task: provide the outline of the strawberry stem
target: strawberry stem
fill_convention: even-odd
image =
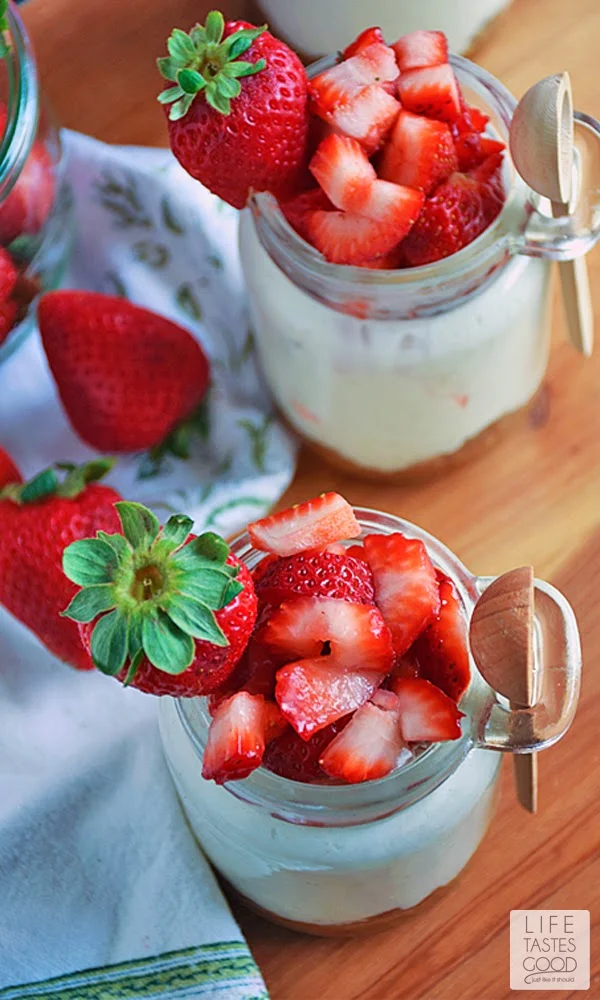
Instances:
[[[262,58],[253,63],[238,59],[268,27],[241,29],[223,40],[225,22],[221,11],[211,11],[208,15],[204,26],[198,24],[188,34],[177,28],[173,30],[167,42],[168,56],[157,60],[158,69],[163,77],[173,85],[162,92],[157,98],[160,103],[170,105],[169,118],[174,122],[184,117],[198,94],[204,93],[207,102],[212,108],[225,116],[231,113],[231,101],[240,95],[242,89],[238,79],[258,73],[266,68],[266,61]]]
[[[112,469],[115,460],[111,458],[99,458],[79,466],[69,463],[56,463],[54,467],[47,468],[39,473],[26,483],[22,484],[10,484],[0,491],[0,499],[10,499],[19,504],[27,504],[53,496],[68,498],[73,498],[79,495],[89,483],[99,481]],[[61,482],[58,472],[66,473]]]

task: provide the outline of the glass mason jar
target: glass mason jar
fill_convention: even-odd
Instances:
[[[500,11],[509,5],[510,0],[454,0],[451,4],[444,0],[383,0],[370,0],[366,14],[364,0],[302,0],[260,0],[260,5],[267,16],[273,29],[282,34],[301,52],[314,57],[343,48],[365,28],[366,23],[380,25],[385,36],[391,40],[418,29],[441,30],[447,35],[451,49],[458,52],[464,52],[478,35]]]
[[[508,150],[505,155],[506,202],[498,217],[477,239],[454,255],[422,267],[382,271],[331,264],[293,231],[271,195],[256,195],[242,215],[240,230],[241,259],[249,294],[251,315],[261,367],[283,417],[311,446],[332,463],[371,478],[421,478],[472,452],[474,440],[529,403],[543,381],[549,355],[551,308],[551,259],[568,260],[589,250],[600,236],[600,125],[578,113],[575,129],[580,163],[578,210],[567,219],[557,220],[535,208],[532,194],[515,172]],[[451,60],[467,100],[488,113],[493,130],[506,142],[515,100],[495,78],[460,56]],[[310,70],[318,73],[333,62],[327,58]]]
[[[35,325],[35,300],[41,292],[57,286],[64,272],[70,251],[72,236],[71,202],[63,178],[63,164],[59,134],[41,96],[33,51],[22,22],[11,4],[8,15],[9,30],[4,34],[9,53],[0,61],[0,127],[2,136],[0,148],[0,244],[11,256],[19,272],[19,277],[11,297],[17,304],[4,328],[0,322],[0,364],[20,345]]]
[[[370,922],[378,926],[418,906],[458,876],[476,850],[492,816],[501,756],[497,751],[525,752],[548,747],[563,735],[572,720],[578,698],[581,661],[578,631],[572,610],[564,598],[548,584],[536,581],[536,707],[515,712],[485,684],[472,662],[472,681],[461,703],[463,736],[457,741],[434,744],[386,778],[357,785],[301,784],[260,768],[244,780],[219,786],[201,777],[201,762],[210,720],[204,699],[160,699],[160,726],[166,757],[190,826],[212,863],[249,905],[284,925],[317,934],[352,933]],[[364,533],[400,532],[423,540],[435,564],[455,581],[467,619],[491,578],[475,578],[441,542],[415,526],[390,515],[359,508],[355,512]],[[232,543],[232,549],[252,570],[264,555],[252,549],[246,533]]]

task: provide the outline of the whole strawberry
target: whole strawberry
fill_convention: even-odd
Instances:
[[[19,484],[23,482],[21,474],[11,457],[1,446],[0,448],[0,490],[10,484]]]
[[[204,27],[196,25],[189,34],[175,28],[168,41],[169,57],[157,60],[160,72],[172,85],[157,98],[168,107],[170,145],[176,158],[191,175],[235,208],[243,208],[251,191],[270,191],[278,196],[290,195],[296,189],[307,158],[308,118],[308,85],[304,68],[294,52],[262,27],[257,28],[243,21],[225,22],[221,12],[211,11]]]
[[[0,490],[0,601],[15,617],[32,630],[53,654],[78,669],[91,669],[93,665],[88,653],[82,647],[76,624],[59,615],[76,593],[77,587],[65,577],[62,571],[62,555],[66,545],[99,530],[110,532],[119,531],[119,522],[114,504],[120,498],[116,490],[96,482],[109,470],[112,463],[107,460],[99,460],[78,468],[71,467],[62,483],[53,469],[45,470],[24,486],[14,483]]]
[[[77,434],[92,447],[104,452],[132,452],[152,448],[180,430],[181,424],[192,415],[205,395],[209,380],[209,364],[200,346],[189,332],[166,319],[120,298],[84,291],[59,291],[48,293],[41,298],[38,308],[38,321],[44,349],[66,413]]]
[[[212,532],[190,537],[191,519],[183,515],[173,515],[162,529],[153,513],[138,503],[116,503],[123,533],[109,537],[104,534],[71,544],[64,552],[63,567],[68,579],[82,587],[64,613],[80,626],[81,641],[99,670],[150,694],[189,697],[211,693],[230,676],[244,651],[256,620],[257,602],[250,573],[229,550],[225,542]]]

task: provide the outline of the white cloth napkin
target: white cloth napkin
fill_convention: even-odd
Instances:
[[[35,638],[0,608],[0,997],[4,1000],[34,996],[78,1000],[119,997],[216,997],[239,1000],[266,996],[264,984],[208,866],[184,822],[161,752],[154,700],[97,673],[79,673],[52,658]],[[127,498],[143,500],[161,514],[181,509],[195,518],[197,528],[209,526],[226,535],[264,513],[288,485],[294,470],[295,444],[271,415],[268,398],[255,369],[237,248],[237,214],[185,175],[167,151],[107,146],[75,133],[65,133],[69,175],[75,198],[78,235],[67,285],[123,294],[183,324],[197,336],[211,359],[214,376],[208,436],[196,444],[190,461],[170,458],[157,475],[141,455],[120,459],[109,479]],[[28,476],[56,460],[83,461],[93,453],[74,436],[60,407],[36,333],[0,370],[0,440]]]

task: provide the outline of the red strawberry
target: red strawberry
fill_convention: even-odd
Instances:
[[[9,244],[20,235],[35,235],[40,231],[50,213],[54,200],[55,190],[54,167],[49,153],[41,141],[35,141],[32,147],[24,167],[9,194],[0,204],[0,242],[5,245]],[[0,124],[7,118],[3,109],[0,113]]]
[[[455,138],[462,133],[474,132],[483,133],[490,118],[482,112],[479,108],[467,105],[461,92],[461,114],[450,126]]]
[[[209,14],[204,30],[199,24],[187,35],[178,29],[174,30],[168,42],[169,58],[158,60],[159,70],[171,84],[158,99],[169,107],[169,139],[174,154],[185,169],[213,192],[237,208],[243,208],[251,191],[270,191],[279,196],[290,195],[296,190],[306,164],[308,128],[308,84],[304,68],[294,52],[263,28],[256,28],[244,21],[225,22],[221,14],[215,11]]]
[[[502,201],[489,182],[483,182],[472,176],[455,172],[444,184],[440,185],[426,201],[418,219],[402,245],[405,257],[411,266],[419,266],[446,257],[472,242],[493,220],[501,209]]]
[[[348,555],[344,549],[342,554],[324,550],[303,553],[287,558],[274,558],[259,579],[255,578],[255,588],[259,599],[276,606],[293,596],[332,598],[362,604],[372,604],[374,600],[373,578],[368,565],[363,561]]]
[[[265,555],[256,566],[252,572],[252,576],[255,587],[255,589],[270,568],[279,561],[279,557],[273,553]]]
[[[273,611],[258,637],[265,646],[282,654],[288,663],[298,659],[308,659],[321,655],[325,643],[329,644],[332,658],[340,669],[369,669],[386,673],[391,670],[394,656],[389,630],[378,608],[329,598],[299,597],[283,604]]]
[[[353,545],[346,547],[346,555],[364,561],[368,566],[368,562],[364,548],[361,544],[353,544]]]
[[[12,299],[7,299],[0,302],[0,345],[7,339],[8,335],[14,327],[17,319],[18,307],[16,300]]]
[[[448,59],[448,44],[445,34],[439,31],[417,30],[402,37],[392,45],[400,72],[447,63]]]
[[[339,107],[346,105],[364,87],[394,81],[398,76],[398,69],[393,50],[383,43],[375,43],[365,47],[361,46],[357,53],[311,79],[309,85],[313,110],[326,121],[332,121],[333,112]]]
[[[220,703],[236,691],[244,690],[252,694],[260,694],[269,699],[274,699],[276,672],[287,661],[280,654],[267,648],[259,639],[260,630],[268,619],[273,609],[268,605],[264,605],[258,614],[254,629],[247,646],[234,669],[225,680],[209,695],[208,709],[212,715]]]
[[[344,498],[333,491],[257,521],[248,525],[248,531],[252,545],[257,549],[275,553],[281,556],[290,556],[307,549],[320,548],[337,541],[358,536],[361,530],[351,507]]]
[[[91,669],[93,663],[81,644],[76,623],[59,616],[79,589],[64,576],[62,569],[63,549],[70,543],[98,530],[119,532],[119,520],[114,505],[121,497],[112,488],[95,483],[110,467],[111,463],[99,459],[69,473],[61,485],[52,469],[42,472],[26,485],[9,487],[0,501],[0,602],[20,621],[33,631],[53,654],[78,669]],[[22,482],[18,472],[16,482]]]
[[[451,65],[445,64],[410,70],[402,73],[398,82],[398,93],[403,107],[410,111],[441,121],[452,122],[458,118],[461,112],[460,91]]]
[[[361,207],[369,190],[377,176],[362,147],[356,140],[332,133],[321,142],[309,165],[311,172],[335,207],[347,211],[361,211]]]
[[[21,484],[23,481],[21,474],[11,457],[6,450],[0,447],[0,490],[10,484]]]
[[[454,141],[459,171],[468,171],[480,165],[489,157],[504,150],[504,143],[489,136],[474,132],[461,132]]]
[[[382,153],[379,170],[380,176],[385,180],[410,187],[422,189],[427,194],[448,177],[458,166],[456,150],[449,127],[445,123],[433,120],[402,110]]]
[[[140,504],[120,503],[117,507],[126,541],[120,543],[118,564],[110,563],[111,540],[88,539],[66,549],[63,562],[64,573],[83,587],[65,613],[80,623],[81,640],[99,669],[149,694],[191,697],[216,691],[232,674],[245,649],[256,621],[257,603],[250,572],[230,551],[224,540],[209,532],[197,537],[190,535],[192,520],[183,515],[173,515],[161,530],[156,516]],[[102,578],[94,579],[88,568],[91,556],[109,560],[102,568]],[[110,585],[103,592],[103,606],[95,605],[97,585],[102,582]],[[119,581],[131,578],[134,582],[125,589]]]
[[[277,672],[276,699],[283,713],[299,735],[305,739],[358,708],[370,698],[383,679],[384,675],[368,669],[352,671],[343,670],[331,657],[321,657],[314,659],[306,659],[287,665]]]
[[[361,265],[374,259],[388,254],[396,248],[414,221],[412,208],[409,204],[410,213],[402,220],[378,221],[353,213],[316,211],[307,215],[307,230],[309,239],[328,261],[338,264]]]
[[[317,783],[327,781],[327,777],[319,765],[319,760],[327,746],[337,734],[341,732],[351,717],[346,716],[321,730],[307,740],[302,739],[289,724],[286,731],[267,746],[262,764],[276,774],[289,779],[306,783]]]
[[[361,267],[374,270],[395,270],[404,266],[404,259],[401,250],[401,246],[395,248],[386,255],[361,262]]]
[[[461,736],[460,719],[464,716],[457,708],[455,702],[442,691],[427,680],[410,678],[396,678],[392,684],[393,691],[399,699],[400,725],[403,737],[406,742],[433,742],[457,739]]]
[[[400,110],[400,105],[396,99],[386,91],[385,87],[377,84],[371,84],[360,89],[332,111],[329,119],[337,131],[360,142],[368,154],[372,155],[380,146],[389,132]]]
[[[389,182],[385,180],[377,179],[371,184],[363,198],[359,211],[363,215],[382,224],[393,225],[397,232],[402,231],[405,235],[414,224],[420,213],[424,200],[423,192],[412,188]]]
[[[357,38],[357,39],[346,48],[343,53],[343,59],[346,60],[359,53],[370,46],[377,43],[381,44],[385,44],[385,40],[380,27],[371,27],[364,30]]]
[[[418,641],[397,661],[389,678],[386,684],[393,689],[393,683],[396,678],[403,678],[410,677],[415,678],[420,676],[420,664],[415,651],[417,645]]]
[[[262,696],[240,691],[219,705],[210,726],[203,758],[202,776],[219,784],[229,780],[239,780],[245,778],[262,763],[266,742],[282,732],[280,712],[276,705],[267,703]]]
[[[390,697],[375,704],[376,696],[358,709],[342,732],[329,744],[319,762],[326,774],[341,781],[353,783],[382,778],[395,768],[404,745],[400,725],[400,711],[398,699],[389,691],[381,693]]]
[[[281,203],[280,207],[287,220],[303,239],[309,241],[308,231],[306,223],[309,215],[316,210],[333,211],[334,207],[322,189],[317,187],[301,193],[293,198]]]
[[[439,583],[440,607],[434,620],[417,641],[414,650],[419,663],[419,674],[437,686],[457,703],[469,685],[470,678],[470,666],[465,619],[457,592],[452,581],[444,576]]]
[[[14,291],[18,276],[18,272],[13,260],[8,251],[0,247],[0,301],[4,301],[10,297]]]
[[[364,540],[364,549],[374,576],[376,602],[391,632],[394,649],[397,656],[402,656],[435,616],[439,607],[439,595],[435,571],[424,544],[420,540],[407,538],[398,532],[388,535],[367,535]]]
[[[121,452],[138,451],[156,446],[196,409],[206,392],[209,378],[209,364],[201,348],[190,333],[166,319],[119,298],[83,291],[57,291],[43,295],[38,308],[38,317],[43,346],[66,413],[75,430],[84,441],[100,451]]]

